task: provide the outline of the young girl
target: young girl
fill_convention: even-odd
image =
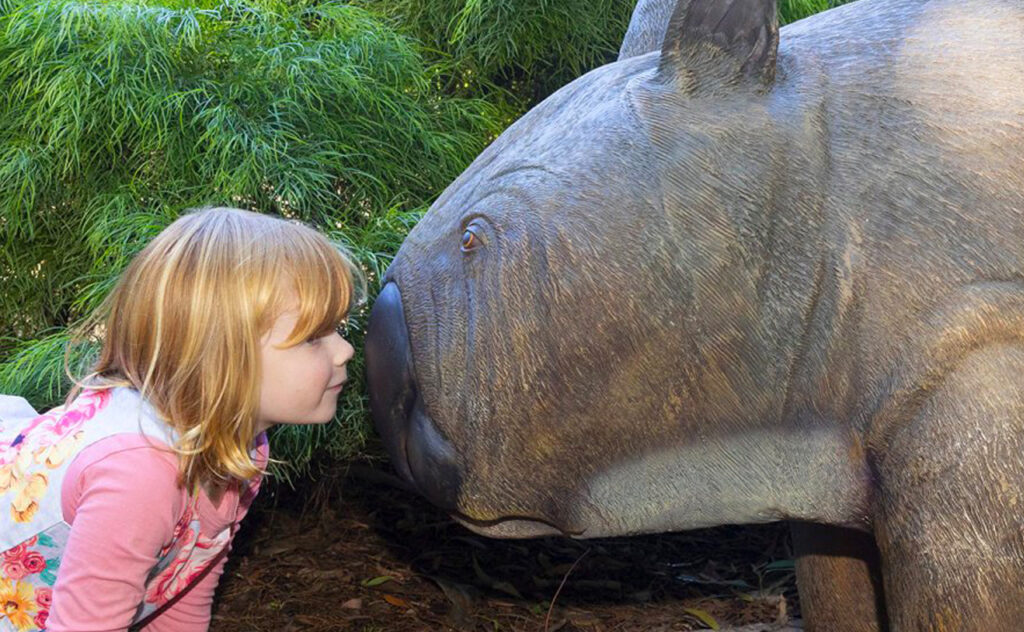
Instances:
[[[354,293],[354,267],[327,239],[306,226],[237,209],[218,208],[186,214],[168,227],[133,260],[100,312],[80,330],[83,337],[100,336],[103,345],[93,372],[68,396],[68,404],[37,417],[22,399],[0,399],[0,630],[101,631],[143,626],[148,630],[206,630],[209,624],[212,598],[237,526],[254,499],[268,456],[265,431],[274,424],[325,423],[333,417],[353,349],[335,330],[347,315]]]

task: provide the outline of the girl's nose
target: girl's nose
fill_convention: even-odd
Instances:
[[[335,364],[339,366],[346,364],[354,355],[354,347],[345,339],[338,334],[336,339],[341,342],[337,346],[334,358]]]

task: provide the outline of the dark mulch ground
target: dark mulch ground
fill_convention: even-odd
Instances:
[[[326,503],[327,509],[301,511],[301,504],[281,496],[265,498],[246,520],[218,593],[212,630],[216,632],[248,632],[304,630],[350,630],[359,632],[431,630],[488,631],[680,631],[786,621],[798,615],[789,543],[784,526],[726,527],[669,535],[579,541],[557,538],[520,541],[495,541],[472,534],[418,498],[386,483],[375,469],[355,468],[340,485],[344,497]]]

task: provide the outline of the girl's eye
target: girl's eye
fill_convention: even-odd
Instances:
[[[463,232],[460,248],[464,253],[475,249],[481,244],[481,240],[477,235],[473,227],[469,227]]]

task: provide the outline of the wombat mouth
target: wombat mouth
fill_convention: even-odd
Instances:
[[[505,539],[520,539],[553,536],[581,537],[584,531],[569,531],[537,518],[511,517],[488,521],[475,520],[461,514],[454,513],[450,516],[457,522],[473,532],[487,537]]]

